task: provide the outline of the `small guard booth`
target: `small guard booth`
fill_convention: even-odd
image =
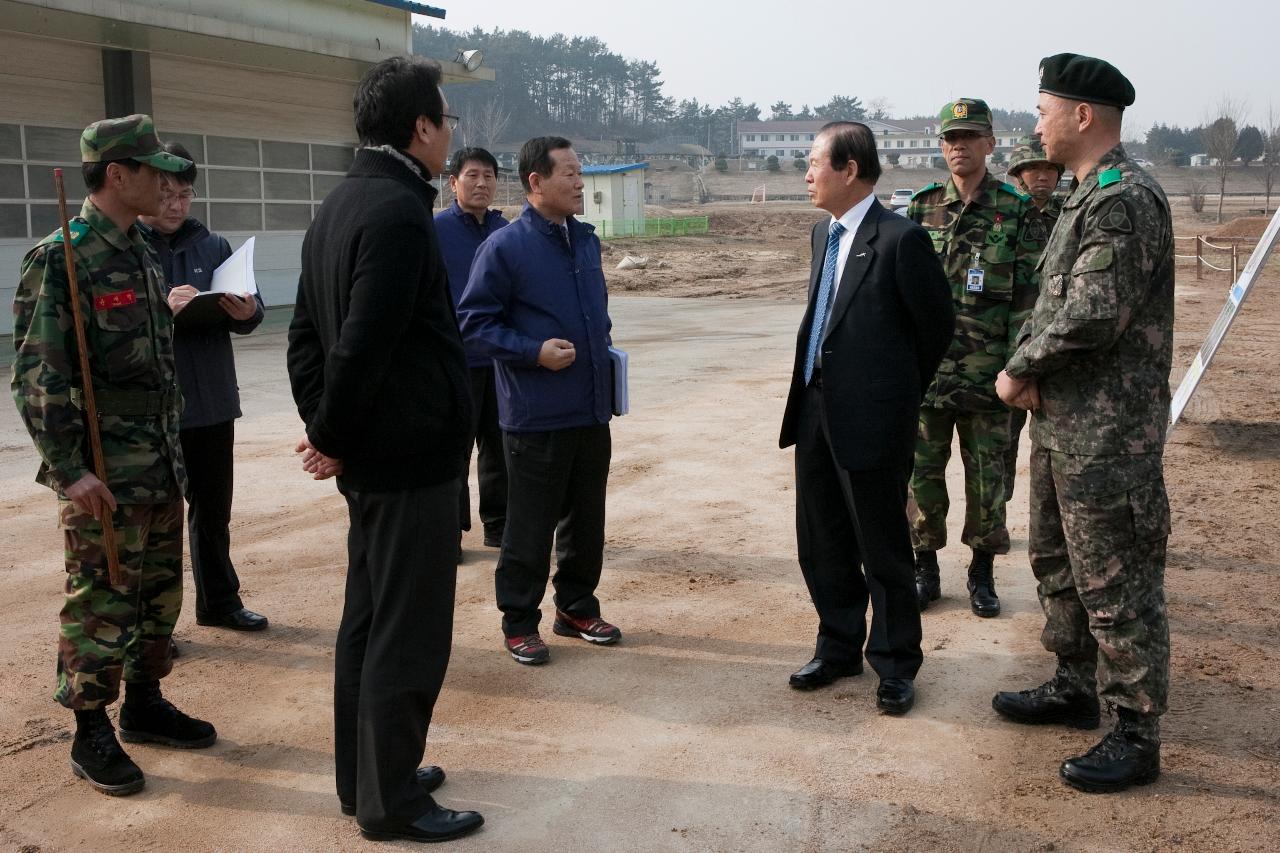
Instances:
[[[584,190],[582,220],[594,224],[601,239],[619,236],[643,236],[646,232],[644,205],[644,171],[646,162],[620,165],[592,165],[583,167]]]

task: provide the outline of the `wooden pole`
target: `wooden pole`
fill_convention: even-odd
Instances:
[[[1199,234],[1195,238],[1195,245],[1196,249],[1195,253],[1196,261],[1196,280],[1202,280],[1202,245],[1203,239]]]
[[[54,177],[57,193],[69,290],[76,336],[86,417],[95,476],[109,489],[101,440],[97,409],[87,349],[85,324],[81,309],[78,279],[68,218],[62,169],[54,168]],[[120,567],[112,514],[109,508],[104,507],[102,522],[103,547],[106,552],[110,584],[114,586],[123,585],[124,581]]]

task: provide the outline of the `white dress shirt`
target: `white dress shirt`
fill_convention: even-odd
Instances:
[[[845,230],[840,237],[836,272],[830,305],[834,305],[835,299],[851,248],[854,237],[874,199],[874,192],[870,194],[843,214],[838,220],[843,225]],[[836,218],[832,217],[831,221],[836,222]]]

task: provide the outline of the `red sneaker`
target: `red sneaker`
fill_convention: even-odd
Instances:
[[[537,633],[513,637],[506,637],[504,646],[513,659],[522,664],[529,665],[539,665],[548,662],[550,657],[548,648]]]
[[[592,643],[602,645],[612,644],[621,639],[621,630],[597,616],[578,618],[557,610],[553,628],[555,634],[568,637],[577,637]]]

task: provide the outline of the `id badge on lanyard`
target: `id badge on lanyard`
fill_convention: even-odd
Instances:
[[[966,283],[966,291],[972,293],[982,293],[984,290],[984,285],[985,271],[980,267],[979,250],[975,248],[973,256],[973,265],[967,270]]]

